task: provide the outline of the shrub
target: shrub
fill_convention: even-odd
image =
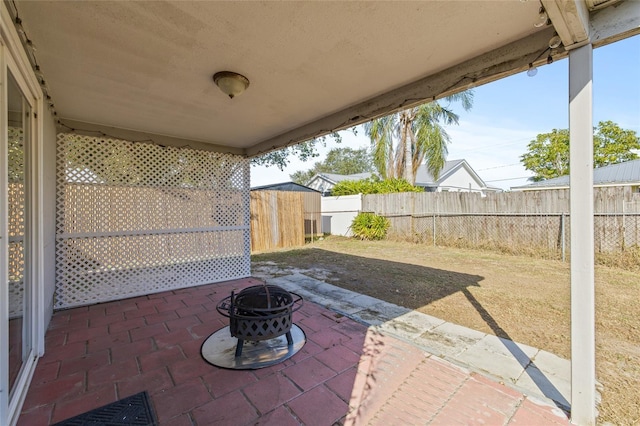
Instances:
[[[367,179],[362,180],[347,180],[338,182],[333,188],[331,192],[331,196],[339,196],[359,194],[366,194],[370,192],[371,181]]]
[[[388,179],[376,182],[377,191],[374,193],[378,193],[382,194],[387,193],[410,192],[422,192],[425,190],[421,187],[418,187],[411,184],[405,179]]]
[[[384,239],[390,226],[390,222],[387,218],[371,213],[363,212],[365,213],[360,213],[352,220],[351,229],[354,237],[359,238],[362,240],[380,240]]]
[[[359,181],[348,180],[342,181],[337,183],[332,190],[332,196],[339,196],[361,194],[379,194],[403,192],[423,192],[423,188],[412,185],[404,179],[388,179],[384,180],[370,179],[357,180]]]

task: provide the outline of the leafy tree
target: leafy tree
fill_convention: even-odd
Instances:
[[[312,158],[319,157],[318,146],[326,147],[327,140],[331,139],[337,143],[342,143],[342,135],[338,132],[334,132],[327,135],[314,138],[304,142],[272,151],[266,153],[252,158],[250,162],[254,165],[274,166],[282,170],[290,163],[290,157],[298,157],[301,161],[305,162]],[[357,126],[346,130],[357,134]]]
[[[282,170],[290,163],[289,157],[297,156],[301,161],[307,161],[312,158],[320,156],[317,150],[317,144],[327,144],[324,140],[313,139],[302,143],[269,152],[251,159],[251,163],[255,165],[275,166]]]
[[[540,134],[528,144],[528,151],[519,158],[526,169],[535,173],[531,180],[538,181],[552,178],[568,174],[570,170],[569,165],[569,143],[570,135],[568,129],[553,129],[551,133]],[[600,167],[632,160],[640,157],[634,150],[640,150],[640,139],[635,131],[622,129],[617,124],[610,121],[600,121],[594,131],[593,141],[594,145],[594,167]]]
[[[538,181],[568,174],[569,170],[569,131],[566,129],[553,129],[552,132],[544,134],[538,134],[535,140],[532,140],[528,145],[528,152],[520,157],[523,166],[528,170],[532,171],[536,174],[530,180]]]
[[[322,173],[332,173],[345,175],[349,175],[358,173],[369,172],[373,170],[372,160],[367,148],[355,149],[346,147],[344,148],[335,148],[329,151],[325,160],[321,162],[316,162],[311,170],[305,171],[299,171],[290,175],[292,181],[304,185],[317,174]]]
[[[371,140],[375,167],[383,178],[403,178],[412,184],[415,183],[415,176],[418,169],[425,160],[428,170],[437,179],[445,163],[448,152],[447,148],[450,138],[442,125],[458,124],[459,116],[448,107],[451,102],[460,102],[463,108],[467,111],[472,107],[473,99],[473,91],[466,91],[444,98],[448,103],[445,107],[439,102],[435,101],[402,111],[377,119],[365,124],[365,130]]]

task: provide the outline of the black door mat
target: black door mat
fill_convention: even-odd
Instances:
[[[52,426],[157,426],[158,424],[155,414],[152,408],[148,394],[144,391],[104,406],[57,423]]]

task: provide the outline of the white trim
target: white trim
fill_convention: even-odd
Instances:
[[[218,226],[210,227],[188,228],[178,228],[164,229],[146,230],[124,231],[102,232],[74,233],[67,233],[59,234],[55,237],[60,240],[67,239],[105,237],[118,237],[127,236],[150,235],[179,234],[227,231],[250,230],[250,225],[239,225],[237,226]]]
[[[38,358],[32,349],[29,357],[23,365],[14,386],[15,392],[11,401],[9,401],[8,411],[9,417],[8,425],[12,425],[16,424],[20,415],[21,409],[27,394],[37,363]]]
[[[35,369],[39,344],[41,327],[39,320],[42,316],[41,307],[38,303],[42,293],[42,281],[38,282],[38,250],[39,244],[36,236],[39,219],[38,214],[39,207],[38,200],[37,163],[37,157],[34,158],[37,145],[35,127],[36,120],[33,116],[35,109],[36,101],[26,81],[21,74],[20,68],[10,53],[5,59],[5,84],[8,80],[8,76],[10,72],[29,107],[30,116],[27,124],[29,128],[25,135],[25,226],[30,230],[25,235],[23,246],[25,253],[24,263],[25,267],[25,293],[30,301],[29,306],[25,305],[23,312],[24,317],[29,316],[23,323],[27,321],[30,329],[28,342],[22,342],[29,344],[24,361],[12,390],[12,397],[8,402],[9,425],[17,422],[28,388],[30,381]],[[4,127],[3,133],[8,129]]]
[[[166,135],[156,134],[134,130],[85,122],[69,119],[63,117],[59,119],[58,131],[62,133],[72,133],[90,136],[94,136],[102,134],[109,138],[130,141],[144,141],[147,143],[153,143],[165,146],[172,146],[180,148],[188,147],[192,149],[236,155],[244,155],[244,149],[218,145],[190,139],[184,139]]]
[[[8,283],[8,242],[6,243],[8,236],[8,202],[6,190],[1,190],[0,195],[0,272],[2,283]],[[8,408],[9,380],[6,373],[9,369],[8,351],[2,349],[0,353],[0,425],[9,420]],[[7,134],[8,118],[6,114],[0,114],[0,188],[8,188],[7,154],[8,148]],[[9,337],[7,324],[9,316],[8,287],[3,284],[0,288],[0,348],[8,348]],[[7,84],[2,84],[7,78],[6,65],[4,59],[7,55],[5,46],[0,36],[1,47],[0,52],[0,105],[7,97]]]
[[[443,174],[434,182],[437,185],[461,167],[463,167],[463,164],[467,161],[463,159],[462,160],[458,160],[454,166],[450,168]],[[425,163],[421,166],[427,167]]]
[[[6,45],[9,52],[9,56],[14,60],[17,67],[17,71],[14,75],[17,79],[19,75],[23,82],[28,86],[26,92],[33,96],[35,100],[42,102],[42,93],[37,79],[33,71],[28,58],[24,50],[18,34],[15,29],[14,24],[9,12],[6,8],[6,3],[3,2],[0,10],[2,23],[1,30],[1,35]]]

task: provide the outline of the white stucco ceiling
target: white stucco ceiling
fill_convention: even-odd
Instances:
[[[60,118],[240,148],[250,154],[266,149],[305,139],[306,135],[334,130],[337,120],[326,120],[330,128],[322,129],[323,119],[403,87],[515,42],[534,38],[534,32],[553,30],[534,28],[540,5],[539,1],[494,1],[349,2],[17,2],[17,9],[28,36],[37,45],[36,55]],[[247,76],[252,83],[246,92],[231,101],[213,84],[212,75],[221,70],[235,71]],[[521,61],[514,61],[505,69],[522,67],[540,47],[544,48],[545,38],[540,36]],[[434,87],[431,91],[423,82],[421,91],[432,97],[443,90]],[[391,109],[392,105],[363,109],[378,112]]]

